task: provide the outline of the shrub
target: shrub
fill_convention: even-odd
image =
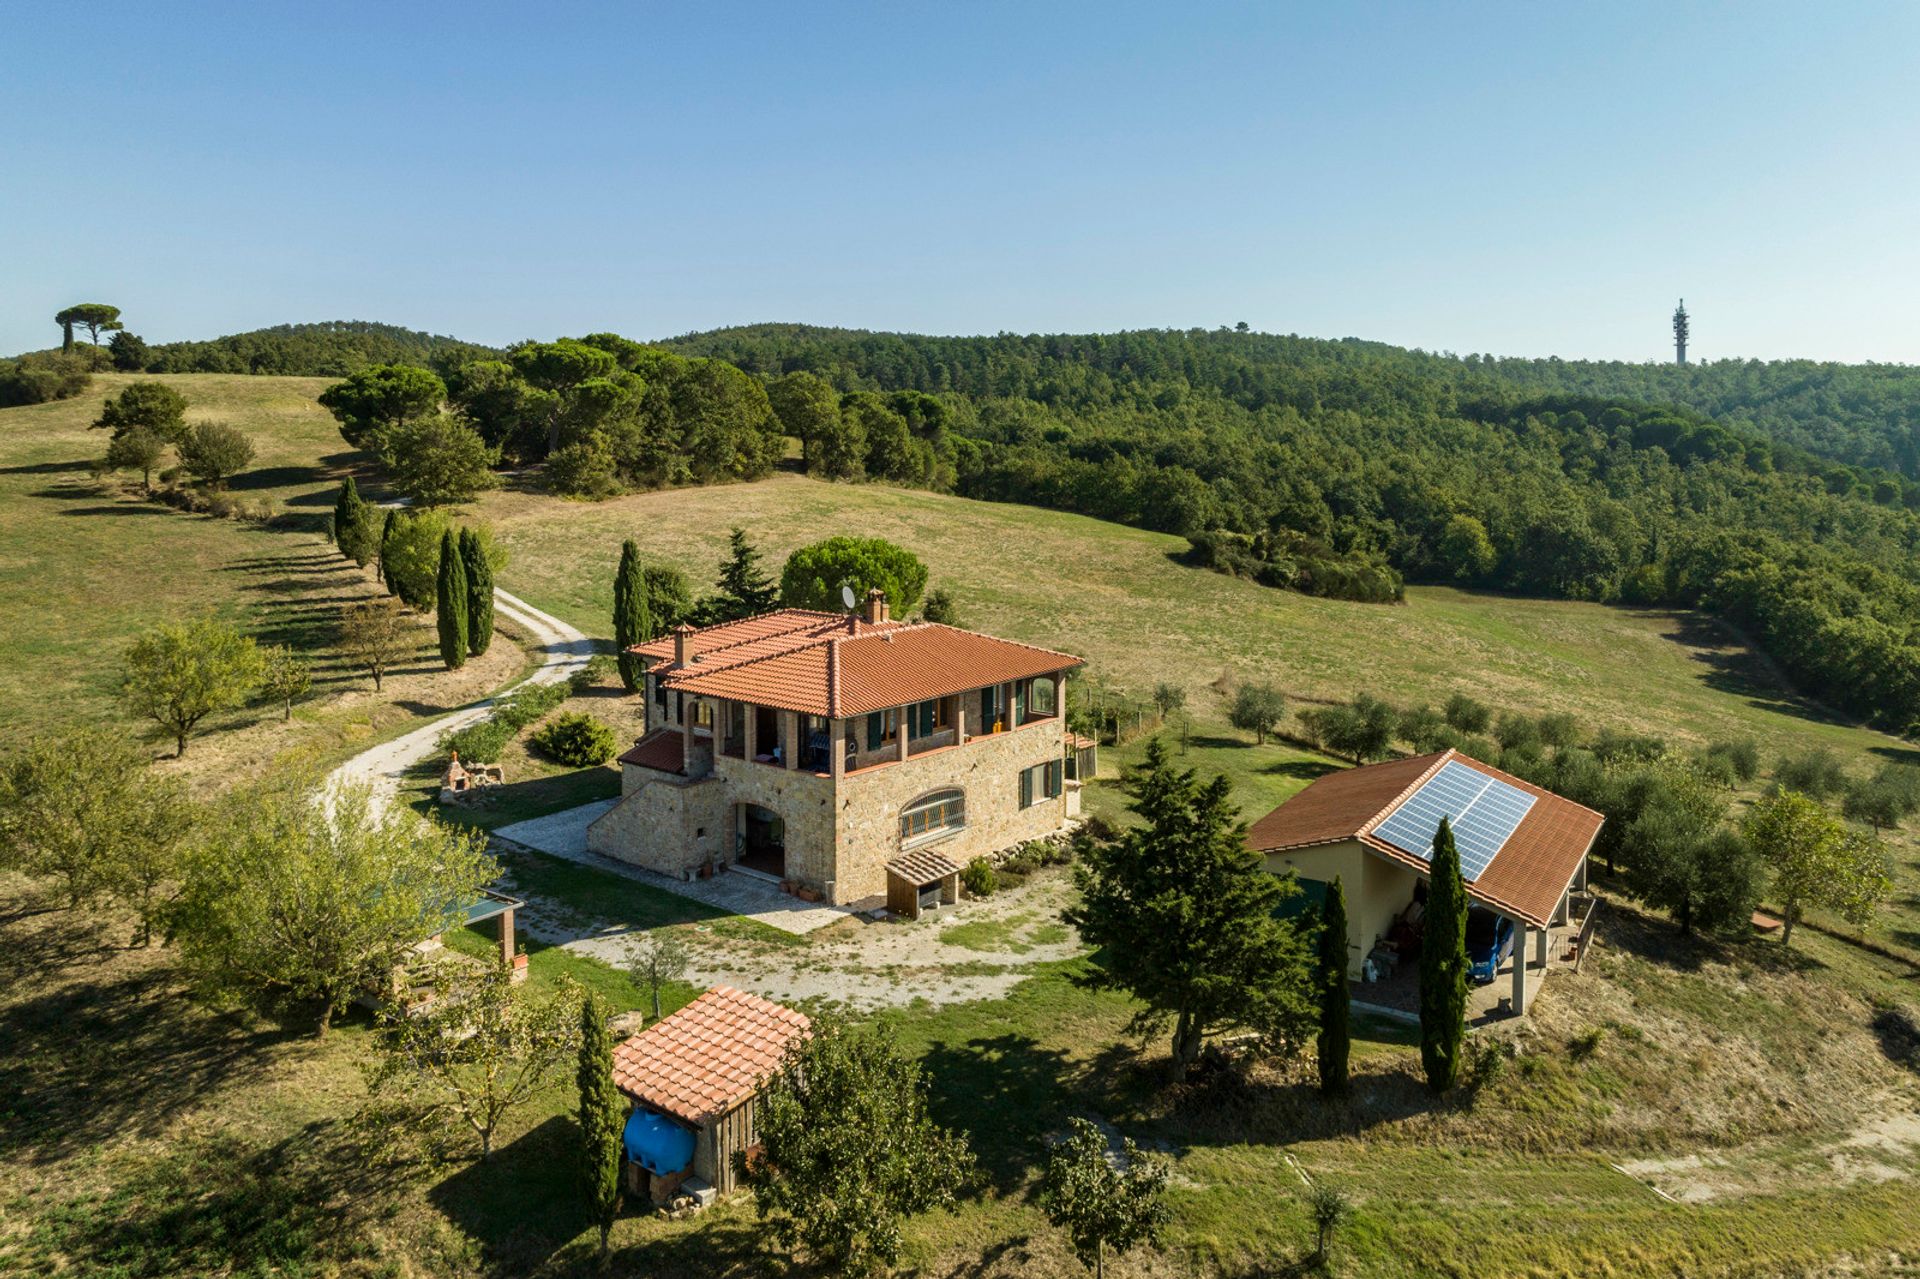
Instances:
[[[1491,711],[1486,705],[1463,693],[1454,693],[1446,702],[1443,713],[1448,724],[1462,734],[1477,735],[1486,733],[1491,724]]]
[[[491,717],[446,735],[441,740],[442,746],[459,754],[463,761],[482,763],[497,762],[501,753],[521,729],[552,711],[576,691],[572,683],[528,684],[500,699]]]
[[[963,886],[970,897],[987,897],[996,890],[998,878],[994,866],[983,856],[974,858],[962,871],[961,880]]]
[[[1819,747],[1780,760],[1775,769],[1775,779],[1781,789],[1799,792],[1817,799],[1824,799],[1847,789],[1848,781],[1842,762],[1830,748]]]
[[[1723,762],[1727,771],[1742,782],[1751,782],[1759,771],[1759,748],[1752,739],[1742,739],[1734,741],[1716,742],[1707,747],[1707,758]]]
[[[550,758],[573,767],[592,767],[603,763],[613,756],[617,748],[617,738],[612,728],[594,716],[579,712],[570,712],[561,715],[538,731],[532,739],[534,745]]]

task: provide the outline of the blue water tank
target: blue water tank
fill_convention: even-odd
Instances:
[[[624,1130],[623,1140],[628,1157],[654,1174],[669,1175],[683,1171],[690,1165],[695,1146],[695,1132],[657,1113],[637,1108],[630,1116]]]

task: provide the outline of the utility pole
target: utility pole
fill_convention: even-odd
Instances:
[[[1672,324],[1675,342],[1675,357],[1677,363],[1683,365],[1687,363],[1687,347],[1690,330],[1689,317],[1684,305],[1684,298],[1680,302],[1673,315]]]

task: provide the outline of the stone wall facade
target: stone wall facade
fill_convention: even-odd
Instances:
[[[785,877],[839,905],[887,894],[886,864],[903,851],[900,824],[903,809],[929,792],[956,787],[965,792],[965,826],[924,843],[957,864],[1059,831],[1070,815],[1068,792],[1020,808],[1020,774],[1024,769],[1064,759],[1065,720],[1050,716],[1013,729],[974,737],[961,745],[930,748],[917,738],[921,752],[901,762],[896,753],[874,756],[883,761],[839,777],[722,755],[712,758],[712,772],[694,781],[637,765],[623,765],[623,799],[588,828],[590,850],[680,878],[706,864],[732,864],[742,848],[744,807],[751,804],[778,816],[784,825]],[[952,742],[952,730],[944,730],[936,739]],[[846,721],[864,733],[862,720]]]
[[[623,765],[623,794],[620,803],[589,825],[587,839],[589,850],[679,878],[709,861],[720,860],[723,849],[730,853],[726,788],[717,776],[691,781],[637,765]]]
[[[1012,730],[973,738],[960,747],[939,750],[844,777],[836,799],[837,873],[828,899],[838,904],[886,893],[886,863],[902,853],[900,816],[903,809],[930,791],[956,786],[965,792],[966,825],[961,829],[927,845],[957,864],[1057,831],[1067,820],[1066,794],[1040,800],[1025,810],[1019,807],[1019,773],[1025,768],[1063,759],[1065,722],[1058,717],[1034,721]]]

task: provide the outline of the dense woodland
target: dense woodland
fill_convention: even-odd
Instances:
[[[956,339],[763,326],[682,337],[676,348],[722,358],[770,379],[777,408],[817,377],[850,396],[934,395],[944,410],[934,454],[951,465],[955,490],[970,496],[1059,507],[1189,536],[1198,561],[1282,585],[1365,599],[1393,599],[1393,574],[1570,598],[1709,608],[1748,630],[1809,692],[1901,731],[1920,721],[1920,585],[1916,581],[1920,489],[1895,473],[1847,466],[1770,437],[1756,423],[1572,392],[1548,394],[1483,362],[1453,360],[1369,343],[1322,341],[1225,331]],[[839,424],[834,454],[858,454]],[[809,441],[809,467],[836,472]]]

